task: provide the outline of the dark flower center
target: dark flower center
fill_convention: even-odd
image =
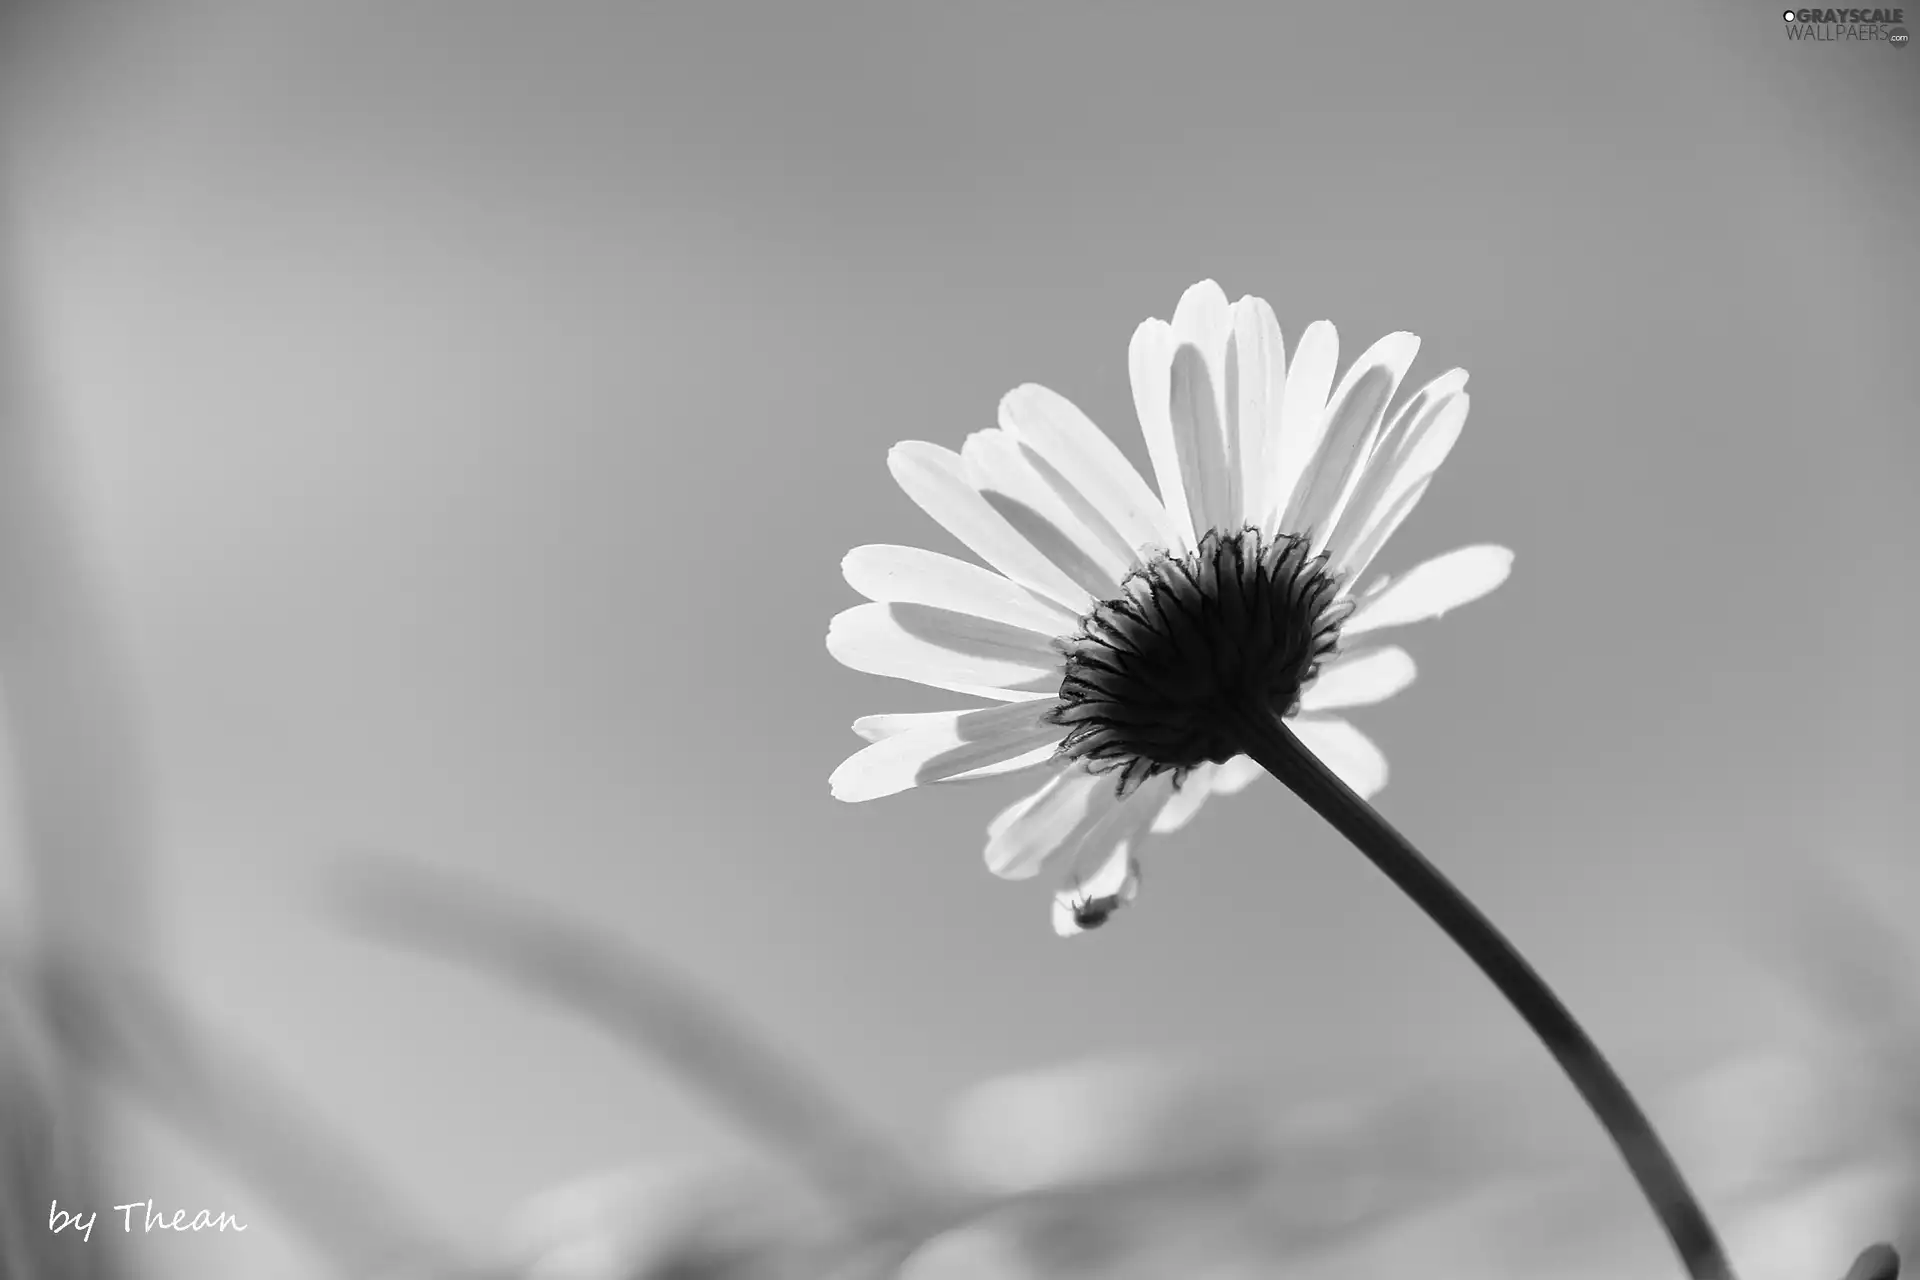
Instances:
[[[1093,773],[1118,772],[1121,795],[1160,772],[1173,771],[1176,785],[1199,763],[1222,763],[1243,751],[1235,719],[1254,709],[1287,716],[1298,710],[1300,694],[1337,646],[1340,625],[1352,610],[1350,601],[1336,601],[1339,581],[1326,570],[1326,556],[1310,556],[1307,538],[1287,533],[1270,540],[1250,526],[1232,535],[1209,530],[1194,551],[1178,557],[1159,552],[1127,576],[1120,597],[1097,604],[1082,620],[1077,634],[1057,642],[1067,661],[1057,703],[1046,718],[1067,730],[1058,758],[1083,761]]]

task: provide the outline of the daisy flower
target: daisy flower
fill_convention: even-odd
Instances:
[[[1231,304],[1215,282],[1187,289],[1169,322],[1151,319],[1136,329],[1128,356],[1133,397],[1157,486],[1151,489],[1108,436],[1063,397],[1036,385],[1021,386],[1001,400],[998,428],[973,433],[958,453],[920,441],[895,446],[889,468],[908,495],[987,566],[905,546],[859,546],[842,562],[847,581],[870,600],[833,618],[826,646],[843,665],[988,701],[990,706],[863,717],[853,728],[870,742],[832,774],[834,795],[866,801],[925,784],[1024,774],[1040,785],[988,823],[986,861],[996,875],[1019,880],[1065,864],[1053,921],[1063,935],[1098,926],[1138,894],[1138,840],[1182,827],[1212,794],[1232,794],[1267,771],[1317,811],[1432,919],[1499,989],[1548,1049],[1608,1131],[1695,1280],[1731,1276],[1716,1234],[1625,1084],[1547,984],[1474,904],[1367,802],[1388,779],[1383,753],[1337,712],[1383,701],[1412,682],[1412,657],[1373,634],[1443,614],[1496,588],[1510,573],[1512,553],[1494,545],[1460,548],[1393,579],[1367,580],[1378,553],[1423,496],[1465,425],[1465,371],[1445,373],[1389,412],[1419,346],[1413,334],[1393,333],[1366,350],[1337,381],[1337,335],[1327,321],[1308,326],[1289,361],[1273,310],[1255,297]]]
[[[1439,615],[1488,593],[1507,577],[1513,555],[1501,546],[1469,546],[1361,587],[1387,540],[1419,503],[1467,418],[1466,371],[1447,371],[1388,413],[1420,343],[1398,332],[1370,346],[1335,384],[1339,343],[1332,323],[1310,325],[1289,360],[1273,309],[1256,297],[1230,304],[1218,284],[1206,280],[1185,291],[1170,322],[1150,318],[1135,331],[1130,350],[1132,392],[1158,489],[1149,486],[1111,439],[1065,398],[1039,385],[1020,386],[1000,402],[998,428],[975,432],[958,452],[912,440],[894,447],[888,465],[906,494],[988,567],[905,546],[858,546],[842,562],[848,583],[871,600],[832,619],[827,648],[845,666],[988,700],[993,706],[863,717],[853,728],[871,742],[831,775],[835,797],[864,802],[921,785],[1021,774],[1040,785],[989,823],[985,860],[996,875],[1020,880],[1066,864],[1054,922],[1067,935],[1106,918],[1070,904],[1120,901],[1139,838],[1186,825],[1210,796],[1240,792],[1263,771],[1245,752],[1239,717],[1252,708],[1284,715],[1297,738],[1363,798],[1386,785],[1386,757],[1340,713],[1382,701],[1410,685],[1416,668],[1405,648],[1375,642],[1379,632]]]

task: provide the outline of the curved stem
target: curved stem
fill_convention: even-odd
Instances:
[[[1733,1273],[1717,1235],[1666,1148],[1629,1090],[1566,1006],[1498,928],[1448,878],[1304,746],[1280,719],[1249,713],[1239,718],[1243,749],[1346,837],[1466,953],[1539,1037],[1612,1138],[1693,1280],[1732,1280]]]

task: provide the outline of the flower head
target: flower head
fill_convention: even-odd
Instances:
[[[1512,554],[1494,545],[1463,548],[1393,578],[1362,583],[1385,542],[1417,505],[1465,424],[1465,371],[1442,374],[1388,413],[1419,345],[1413,334],[1394,333],[1365,351],[1335,385],[1338,352],[1335,328],[1324,320],[1307,328],[1289,362],[1273,309],[1256,297],[1230,304],[1217,284],[1204,280],[1183,294],[1171,322],[1149,319],[1136,330],[1129,353],[1133,395],[1158,489],[1157,495],[1108,436],[1059,394],[1028,384],[1002,398],[998,428],[973,433],[958,453],[922,441],[897,444],[888,461],[901,488],[988,567],[909,547],[862,545],[842,562],[847,581],[870,601],[832,619],[827,648],[844,665],[990,701],[995,706],[863,717],[853,728],[871,743],[834,771],[833,794],[855,802],[922,785],[1023,774],[1042,784],[989,823],[986,859],[994,874],[1021,880],[1063,861],[1069,868],[1055,905],[1056,930],[1074,934],[1132,898],[1139,838],[1184,826],[1209,796],[1241,791],[1262,772],[1242,751],[1235,724],[1249,712],[1287,716],[1292,733],[1363,798],[1385,786],[1387,763],[1374,744],[1335,712],[1382,701],[1411,683],[1415,664],[1397,645],[1346,648],[1347,641],[1441,614],[1500,585]]]

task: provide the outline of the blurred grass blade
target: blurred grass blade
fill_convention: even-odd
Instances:
[[[35,379],[28,324],[13,268],[9,156],[0,153],[0,680],[18,826],[24,845],[27,927],[43,937],[112,954],[139,954],[151,943],[140,788],[131,723],[104,609],[94,594],[84,535],[66,507],[68,490],[47,401]],[[103,1183],[113,1164],[102,1108],[83,1082],[56,1072],[43,1100],[60,1160],[43,1169],[30,1189],[6,1188],[44,1207],[55,1195],[79,1203],[113,1203]],[[0,3],[0,81],[37,46],[43,32],[26,20],[47,17],[50,6]],[[126,1274],[130,1264],[126,1243],[97,1236],[86,1245],[59,1251],[61,1274],[102,1280]],[[44,1280],[53,1274],[42,1268],[30,1273]]]
[[[393,1274],[398,1267],[436,1266],[455,1252],[414,1225],[418,1220],[398,1207],[405,1202],[362,1161],[301,1117],[308,1111],[292,1094],[275,1086],[263,1070],[192,1023],[159,986],[124,968],[69,953],[44,957],[38,966],[48,1022],[61,1047],[90,1071],[128,1087],[188,1136],[230,1164],[346,1275],[365,1277]]]
[[[1901,1256],[1893,1250],[1893,1245],[1876,1244],[1860,1254],[1847,1274],[1847,1280],[1901,1280]]]
[[[48,1210],[61,1189],[72,1185],[76,1148],[63,1128],[65,1115],[55,1104],[56,1057],[32,1005],[12,980],[0,980],[0,1277],[54,1280],[90,1275],[85,1241],[48,1231]]]
[[[620,943],[501,894],[398,859],[367,859],[348,877],[346,902],[352,920],[389,940],[483,968],[570,1008],[604,1029],[664,1060],[692,1087],[703,1092],[743,1127],[785,1155],[861,1221],[918,1214],[928,1198],[923,1175],[906,1157],[867,1131],[838,1099],[726,1010],[721,1002],[660,963]]]
[[[1863,1251],[1843,1280],[1898,1280],[1900,1273],[1900,1264],[1897,1254],[1890,1246],[1880,1244]]]

